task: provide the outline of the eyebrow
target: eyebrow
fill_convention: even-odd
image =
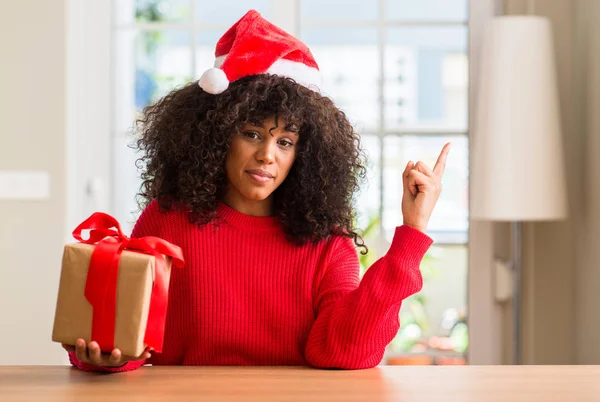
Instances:
[[[299,136],[299,129],[298,125],[294,123],[289,123],[291,124],[288,124],[283,128],[285,132],[293,134],[297,136]],[[267,128],[264,121],[259,124],[250,121],[247,123],[253,126],[262,128],[270,132],[275,129],[278,128],[274,126],[270,128]],[[292,126],[293,127],[297,128],[295,130],[291,130]]]
[[[297,136],[299,136],[299,129],[297,125],[293,124],[289,124],[285,126],[284,129],[287,132],[293,134]],[[291,130],[289,129],[292,125],[296,127],[296,130]]]

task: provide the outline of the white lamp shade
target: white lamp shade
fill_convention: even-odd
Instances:
[[[471,173],[471,219],[514,221],[547,220],[564,219],[567,214],[566,187],[553,44],[550,22],[546,18],[529,16],[496,17],[488,28],[484,39],[474,128],[472,132],[473,150]]]

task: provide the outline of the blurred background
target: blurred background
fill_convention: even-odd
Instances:
[[[448,167],[444,193],[430,225],[431,235],[438,241],[423,263],[428,285],[424,291],[406,302],[402,314],[402,329],[390,349],[390,359],[427,351],[427,359],[455,357],[463,361],[468,341],[465,327],[468,220],[468,150],[467,127],[468,113],[467,2],[463,0],[422,2],[389,0],[384,3],[359,0],[278,2],[269,0],[251,1],[230,0],[216,3],[201,1],[132,0],[115,2],[113,36],[113,114],[114,118],[113,139],[112,212],[130,227],[137,215],[134,197],[139,184],[135,161],[137,155],[126,146],[131,140],[130,130],[132,122],[143,107],[163,96],[175,86],[194,80],[213,64],[215,43],[227,28],[250,8],[255,8],[271,21],[295,33],[311,48],[324,76],[324,94],[331,97],[348,115],[361,134],[369,159],[369,177],[356,201],[359,212],[359,227],[366,229],[372,251],[363,260],[363,269],[388,249],[396,226],[403,224],[400,207],[402,195],[401,174],[409,159],[423,159],[432,167],[444,142],[452,141],[455,146]]]
[[[0,341],[9,346],[0,357],[0,364],[66,364],[66,355],[58,344],[50,342],[63,244],[73,241],[69,232],[93,211],[105,211],[115,216],[129,233],[139,213],[135,198],[140,184],[131,128],[141,110],[176,87],[197,79],[214,62],[214,44],[227,28],[251,8],[309,44],[324,76],[323,92],[345,111],[360,134],[368,155],[369,177],[357,199],[358,221],[371,252],[360,259],[363,272],[388,249],[395,226],[401,225],[401,173],[408,160],[422,160],[432,166],[444,142],[454,143],[444,178],[444,190],[429,225],[429,235],[436,241],[422,263],[424,290],[403,303],[398,334],[389,346],[383,364],[511,364],[511,299],[499,297],[498,273],[493,261],[510,253],[507,224],[469,221],[469,164],[472,148],[471,136],[484,29],[494,16],[505,14],[533,14],[547,17],[553,22],[571,215],[566,222],[525,224],[521,343],[524,363],[549,364],[600,363],[600,321],[594,307],[600,300],[596,288],[600,283],[597,262],[600,258],[600,163],[594,159],[600,148],[600,121],[592,109],[600,100],[600,3],[594,0],[305,0],[141,0],[86,1],[80,0],[1,0],[7,19],[0,29],[3,53],[0,74],[5,95],[1,99],[0,166],[0,250],[4,262],[0,268]]]

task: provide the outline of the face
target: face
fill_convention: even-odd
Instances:
[[[245,124],[241,131],[233,135],[226,159],[226,171],[228,186],[224,201],[230,206],[243,213],[259,216],[271,215],[273,206],[273,193],[286,178],[295,160],[299,138],[297,127],[293,125],[288,125],[281,117],[275,125],[274,117],[264,120],[261,125]]]

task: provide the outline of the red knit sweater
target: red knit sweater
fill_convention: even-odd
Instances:
[[[432,240],[419,231],[407,226],[397,227],[390,249],[386,255],[373,264],[359,283],[359,265],[357,253],[350,238],[335,236],[316,244],[296,246],[286,240],[283,230],[275,217],[254,217],[243,214],[221,203],[217,212],[224,218],[217,227],[209,223],[201,228],[189,223],[184,212],[161,213],[155,200],[143,212],[133,230],[132,237],[151,235],[163,238],[181,247],[186,261],[185,268],[172,270],[163,354],[154,353],[146,363],[157,365],[308,365],[321,368],[361,369],[375,366],[381,362],[386,346],[398,332],[401,301],[421,289],[422,283],[419,265]],[[70,357],[72,364],[84,370],[115,372],[133,370],[146,362],[130,362],[119,368],[103,368],[81,363],[71,352]]]

